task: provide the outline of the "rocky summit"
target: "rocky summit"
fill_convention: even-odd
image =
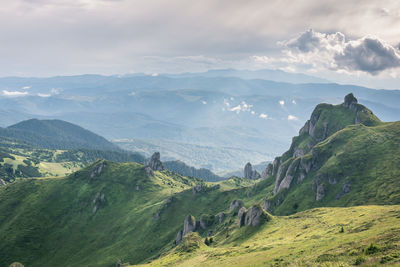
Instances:
[[[245,165],[244,170],[244,178],[248,179],[252,179],[255,180],[260,178],[262,176],[255,170],[253,170],[253,168],[250,162],[249,162]]]
[[[163,171],[165,168],[163,164],[160,159],[160,154],[159,152],[155,152],[151,157],[147,164],[147,167],[154,171]]]

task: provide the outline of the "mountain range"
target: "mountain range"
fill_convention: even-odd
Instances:
[[[164,148],[162,154],[171,159],[182,161],[197,168],[205,167],[219,174],[241,168],[249,161],[255,164],[266,161],[272,161],[275,156],[284,152],[290,144],[290,138],[296,134],[297,130],[310,115],[314,106],[321,102],[340,103],[343,96],[351,92],[356,94],[360,103],[368,106],[384,121],[398,121],[400,112],[398,105],[400,94],[395,90],[378,90],[349,85],[341,85],[312,79],[308,82],[304,79],[293,80],[291,73],[279,72],[280,78],[274,81],[266,80],[272,77],[267,71],[254,72],[242,70],[215,70],[205,73],[175,75],[163,74],[156,76],[142,74],[138,75],[112,76],[90,75],[44,78],[0,78],[0,121],[3,127],[31,118],[65,120],[97,133],[109,140],[116,140],[119,145],[126,149],[142,149],[145,156],[150,156],[154,151],[154,147]],[[229,156],[208,156],[224,149]],[[190,160],[192,155],[199,155],[200,161]],[[301,82],[290,83],[282,81]],[[121,143],[120,140],[130,140]]]
[[[330,104],[323,103],[316,106],[297,136],[293,138],[289,150],[273,160],[264,170],[260,179],[256,180],[235,177],[214,183],[180,175],[165,169],[158,155],[145,164],[129,162],[121,163],[99,160],[65,177],[58,178],[24,179],[0,187],[0,236],[4,237],[0,245],[0,263],[6,266],[15,261],[31,266],[127,266],[131,263],[152,266],[171,266],[238,265],[243,266],[266,265],[340,265],[381,264],[394,265],[400,263],[400,223],[400,168],[398,164],[400,152],[400,122],[383,122],[367,107],[359,103],[353,94],[347,94],[343,102]]]

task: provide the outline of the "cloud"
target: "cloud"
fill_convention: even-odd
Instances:
[[[229,110],[233,112],[236,112],[238,114],[241,112],[251,112],[251,108],[254,106],[247,103],[244,101],[242,101],[242,103],[230,109]]]
[[[2,92],[4,96],[17,97],[21,96],[25,96],[28,95],[28,92],[14,91],[3,90]]]
[[[20,89],[27,90],[31,88],[31,86],[30,86],[25,86]]]
[[[40,93],[36,94],[40,97],[46,98],[51,96],[51,94],[47,94]]]
[[[268,115],[264,113],[261,113],[259,116],[259,118],[263,119],[267,119],[268,117]]]
[[[203,100],[202,103],[204,105],[208,104],[207,103],[207,102]]]
[[[400,67],[400,51],[383,40],[374,36],[367,36],[354,40],[348,41],[343,33],[339,32],[329,34],[318,32],[311,29],[302,33],[294,39],[278,43],[284,47],[283,53],[287,56],[284,60],[289,63],[300,64],[307,64],[312,67],[328,69],[338,71],[355,72],[360,71],[375,75],[385,70]]]
[[[297,117],[292,115],[288,115],[288,118],[286,118],[290,121],[296,121],[299,119]]]
[[[280,100],[279,103],[281,107],[283,107],[285,103],[284,100]]]
[[[295,100],[292,100],[292,104],[297,104]]]
[[[341,53],[336,54],[334,58],[339,69],[358,70],[371,73],[372,74],[377,74],[382,71],[387,69],[399,67],[400,65],[400,51],[383,41],[375,37],[365,37],[359,40],[348,42]]]

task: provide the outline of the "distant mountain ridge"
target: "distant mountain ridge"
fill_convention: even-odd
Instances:
[[[332,83],[325,79],[299,73],[291,73],[280,70],[274,69],[248,70],[226,69],[215,69],[204,72],[193,73],[171,74],[161,74],[168,77],[194,77],[198,76],[205,77],[235,77],[243,79],[257,79],[268,80],[277,82],[298,83],[296,84],[305,83]]]
[[[16,139],[25,142],[44,148],[55,149],[72,149],[83,148],[104,150],[117,151],[122,150],[117,146],[104,138],[92,132],[74,124],[60,120],[46,120],[30,119],[10,126],[6,128],[0,128],[0,136]]]

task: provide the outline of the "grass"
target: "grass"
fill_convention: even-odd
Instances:
[[[65,178],[53,179],[36,179],[22,180],[0,188],[0,235],[2,239],[0,246],[0,265],[6,265],[16,261],[28,266],[110,266],[120,259],[124,262],[137,263],[157,255],[163,251],[168,251],[173,245],[177,232],[182,228],[185,216],[192,213],[198,220],[202,214],[215,214],[228,208],[233,198],[246,196],[246,188],[237,188],[229,190],[212,187],[216,184],[209,184],[197,179],[184,177],[167,171],[155,172],[155,176],[146,175],[143,165],[135,163],[116,163],[106,162],[106,167],[100,175],[90,178],[91,171],[102,162],[98,162]],[[97,201],[97,212],[93,214],[94,200],[98,194],[104,194],[104,202]],[[191,189],[196,185],[203,185],[205,189],[202,193],[194,194]],[[171,197],[171,202],[165,201]]]
[[[382,260],[391,265],[400,264],[400,258],[393,257],[400,252],[400,206],[361,206],[348,208],[318,208],[302,212],[289,216],[275,217],[249,236],[249,227],[242,228],[230,227],[230,238],[226,239],[226,233],[215,235],[213,246],[199,248],[189,253],[182,253],[176,249],[154,261],[140,266],[276,266],[350,266],[356,263],[380,264]],[[366,229],[362,227],[372,221],[377,222]],[[339,233],[340,227],[344,227],[344,233]],[[373,249],[373,253],[364,253]]]

